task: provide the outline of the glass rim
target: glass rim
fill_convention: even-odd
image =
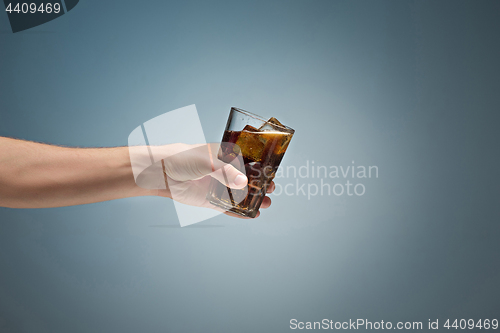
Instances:
[[[269,121],[260,116],[254,113],[244,110],[240,108],[235,107],[231,107],[231,111],[233,111],[233,110],[253,118],[258,120],[264,123],[268,123],[266,122]],[[292,132],[292,134],[296,131],[290,127],[287,126],[282,124],[282,126],[274,124],[272,124],[272,125]]]

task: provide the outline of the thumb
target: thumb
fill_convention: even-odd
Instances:
[[[244,171],[244,162],[241,155],[233,159],[230,164],[221,161],[218,157],[218,153],[220,148],[220,144],[184,145],[176,144],[171,147],[172,152],[170,157],[164,159],[164,166],[166,174],[173,179],[179,181],[184,181],[200,179],[207,175],[209,175],[228,187],[239,189],[243,188],[247,185],[248,181]]]
[[[221,152],[221,148],[219,144],[207,144],[208,154],[210,161],[210,165],[211,171],[210,176],[217,180],[221,183],[228,187],[236,189],[242,189],[248,184],[248,180],[244,172],[244,162],[241,155],[235,156],[229,164],[224,162],[219,159],[219,155]]]
[[[240,171],[232,165],[223,163],[225,165],[217,169],[209,175],[221,183],[228,187],[236,189],[240,189],[244,188],[247,184],[248,180],[245,174]]]

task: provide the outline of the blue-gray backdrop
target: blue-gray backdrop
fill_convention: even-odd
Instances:
[[[95,147],[126,145],[129,132],[148,119],[183,106],[196,103],[208,142],[219,140],[231,105],[280,119],[297,130],[282,166],[301,166],[308,162],[328,166],[378,166],[378,178],[351,180],[365,184],[365,195],[274,195],[273,206],[254,221],[240,221],[222,215],[192,227],[180,229],[172,202],[166,199],[147,197],[56,209],[22,210],[0,208],[0,332],[289,332],[291,318],[301,321],[365,319],[373,321],[422,321],[426,327],[428,320],[500,318],[499,196],[500,1],[129,1],[82,0],[71,12],[36,28],[12,34],[6,14],[0,13],[0,135],[69,146]],[[295,179],[283,178],[276,182],[295,184]],[[320,179],[300,179],[304,183],[320,183]]]

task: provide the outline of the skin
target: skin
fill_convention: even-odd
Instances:
[[[104,148],[73,148],[56,146],[8,138],[0,137],[0,206],[12,208],[43,208],[79,205],[131,197],[146,196],[156,196],[167,197],[190,205],[218,209],[207,202],[204,196],[208,190],[210,179],[214,178],[232,188],[244,188],[248,182],[246,176],[231,165],[226,165],[213,156],[209,159],[207,154],[199,154],[195,148],[203,150],[203,145],[189,145],[177,144],[159,147],[165,157],[164,164],[166,189],[148,189],[137,186],[133,175],[130,156],[128,147]],[[183,190],[183,196],[172,195],[171,186],[176,189],[179,185]],[[266,196],[261,206],[262,210],[271,206],[271,199]],[[267,191],[268,194],[274,191],[275,186],[272,182]],[[225,170],[226,178],[222,177],[221,168]],[[241,217],[231,213],[225,212],[228,216]]]

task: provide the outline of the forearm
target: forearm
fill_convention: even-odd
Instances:
[[[136,196],[155,195],[159,192],[142,189],[136,185],[133,176],[127,147],[90,149],[82,148],[68,148],[4,138],[0,138],[0,206],[15,208],[36,208],[70,206]]]

